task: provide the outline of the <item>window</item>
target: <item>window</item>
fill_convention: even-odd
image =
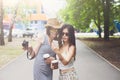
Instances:
[[[42,6],[41,7],[41,13],[44,13],[44,10]]]
[[[35,21],[35,24],[37,24],[37,21]]]

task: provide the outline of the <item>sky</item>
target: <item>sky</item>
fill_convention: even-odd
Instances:
[[[66,3],[65,0],[41,0],[43,4],[43,6],[45,13],[49,19],[50,18],[56,17],[56,13],[65,6]]]

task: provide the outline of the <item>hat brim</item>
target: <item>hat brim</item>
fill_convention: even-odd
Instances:
[[[51,25],[47,24],[46,23],[45,28],[51,27],[57,29],[61,28],[61,25]]]

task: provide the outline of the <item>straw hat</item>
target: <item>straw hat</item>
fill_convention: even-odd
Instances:
[[[60,22],[55,18],[51,18],[47,20],[47,24],[45,26],[46,28],[50,26],[54,28],[59,29],[61,26]]]

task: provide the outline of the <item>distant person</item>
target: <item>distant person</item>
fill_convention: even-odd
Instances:
[[[57,35],[57,31],[59,27],[60,29],[60,24],[56,18],[52,18],[48,19],[47,23],[45,27],[46,27],[46,34],[40,36],[37,42],[35,43],[37,44],[35,48],[33,49],[32,47],[28,47],[27,51],[30,53],[32,59],[35,58],[34,67],[34,80],[54,80],[52,79],[53,73],[53,72],[51,68],[50,69],[50,65],[51,61],[55,59],[56,58],[56,54],[55,53],[51,48],[52,42]],[[50,55],[50,57],[45,60],[43,57],[44,57],[44,54],[49,54],[46,56]]]
[[[52,48],[57,55],[59,62],[59,69],[60,73],[59,80],[78,80],[78,79],[74,66],[75,57],[76,53],[76,45],[75,38],[74,29],[72,25],[68,24],[64,24],[60,30],[59,32],[58,43],[59,41],[59,45],[58,49],[54,44],[52,47]],[[51,68],[54,69],[54,68],[51,64]]]

